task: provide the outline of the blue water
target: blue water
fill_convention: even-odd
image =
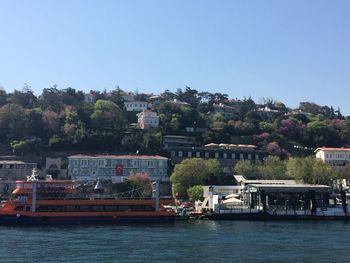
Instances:
[[[95,226],[47,227],[0,227],[0,262],[218,262],[319,262],[350,262],[350,223],[334,221],[322,222],[259,222],[237,221],[204,221],[177,222],[167,225],[129,225]]]

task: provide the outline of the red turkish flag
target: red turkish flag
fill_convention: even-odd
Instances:
[[[122,176],[123,174],[123,165],[116,165],[115,170],[116,175],[118,176]]]

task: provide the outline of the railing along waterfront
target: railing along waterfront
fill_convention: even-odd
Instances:
[[[344,213],[341,207],[322,207],[317,209],[313,214],[309,207],[302,209],[291,209],[284,206],[269,206],[266,211],[269,215],[284,216],[306,216],[329,217],[346,217],[350,216],[350,212]],[[219,204],[215,210],[215,213],[220,214],[254,214],[263,212],[263,207],[252,208],[244,204],[240,205],[235,205]]]

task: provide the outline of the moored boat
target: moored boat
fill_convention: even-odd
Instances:
[[[163,205],[170,203],[172,200],[161,200],[158,193],[154,199],[117,199],[113,198],[107,199],[101,195],[97,195],[87,198],[78,197],[74,186],[74,182],[69,180],[63,181],[56,180],[50,181],[35,181],[17,181],[15,190],[13,192],[14,198],[1,203],[0,212],[0,225],[37,225],[60,224],[104,224],[127,223],[154,223],[173,222],[175,217],[175,212],[164,210]]]

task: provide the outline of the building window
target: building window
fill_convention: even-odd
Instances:
[[[200,152],[196,152],[196,157],[199,158],[200,158]],[[349,157],[350,159],[350,154]]]
[[[205,152],[205,158],[209,158],[209,152]]]
[[[248,160],[251,160],[251,154],[248,154]]]
[[[219,153],[216,152],[215,154],[215,158],[218,159],[219,157]]]
[[[192,152],[189,151],[188,153],[188,157],[191,158],[192,156]]]
[[[148,161],[148,168],[154,168],[155,166],[155,162],[153,161]]]
[[[227,153],[223,153],[223,158],[227,159],[225,158],[227,158]]]
[[[183,156],[183,152],[181,151],[178,152],[178,157],[182,157]]]
[[[237,158],[235,156],[235,153],[232,153],[231,158],[233,159]]]
[[[240,160],[243,160],[244,158],[243,153],[241,153],[240,156]]]
[[[255,159],[258,160],[259,160],[259,155],[257,154],[255,154]]]

